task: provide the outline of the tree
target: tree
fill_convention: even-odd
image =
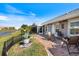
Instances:
[[[26,32],[33,33],[37,33],[37,26],[34,22],[33,24],[29,26],[24,24],[22,25],[20,29],[23,34]]]
[[[26,29],[27,26],[28,28],[28,25],[23,24],[21,27],[21,28]]]
[[[31,27],[32,27],[31,32],[33,33],[37,33],[37,26],[34,22]]]
[[[9,30],[15,30],[15,27],[9,27]]]
[[[32,28],[33,27],[23,24],[20,29],[23,35],[25,32],[26,32],[30,33],[30,32]]]
[[[4,31],[7,31],[8,29],[8,27],[5,27],[0,30]]]

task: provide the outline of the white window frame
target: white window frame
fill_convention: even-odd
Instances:
[[[73,20],[68,20],[68,36],[79,36],[79,34],[70,34],[70,29],[74,29],[78,28],[79,30],[79,26],[73,27],[71,27],[71,23],[74,22],[78,22],[79,20],[79,19],[71,19]]]

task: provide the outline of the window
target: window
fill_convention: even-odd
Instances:
[[[78,26],[79,26],[79,21],[77,22],[73,22],[71,23],[71,27]]]
[[[45,30],[47,33],[47,27],[46,25]]]
[[[42,33],[42,28],[41,26],[39,32]]]
[[[70,29],[70,34],[79,34],[79,29]]]
[[[64,29],[64,24],[61,24],[61,28]]]
[[[70,25],[70,34],[73,35],[79,35],[79,21],[75,21],[77,22],[71,22]]]
[[[58,29],[60,28],[60,24],[58,22],[56,25],[55,23],[55,28]]]

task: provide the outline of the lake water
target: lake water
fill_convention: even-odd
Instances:
[[[11,34],[11,32],[0,32],[0,36],[5,36]]]

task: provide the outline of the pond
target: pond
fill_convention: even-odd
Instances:
[[[0,36],[5,36],[11,34],[11,32],[0,32]]]

